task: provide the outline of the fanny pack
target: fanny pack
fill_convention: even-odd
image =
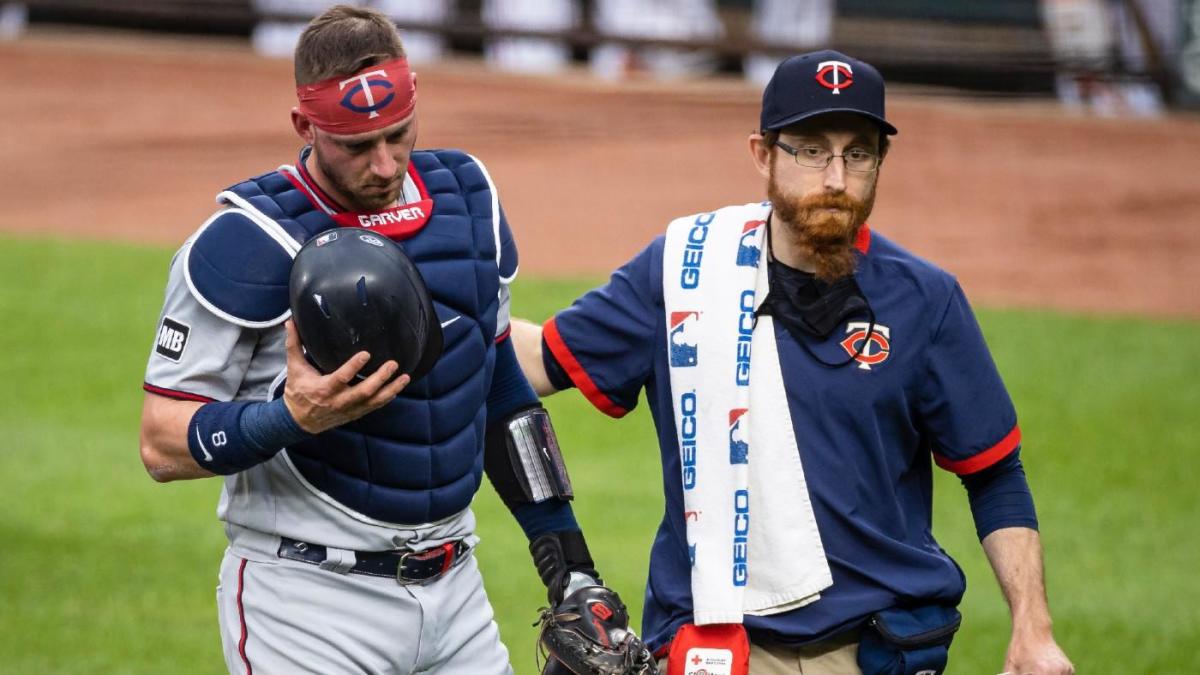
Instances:
[[[943,605],[928,605],[908,608],[892,608],[875,613],[862,633],[858,649],[858,664],[864,675],[940,675],[945,672],[950,644],[961,623],[961,615],[956,608]]]
[[[671,642],[667,662],[667,675],[749,675],[749,642],[745,627],[740,624],[712,624],[700,626],[689,623],[679,629]]]

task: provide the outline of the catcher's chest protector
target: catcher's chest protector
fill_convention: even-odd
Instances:
[[[390,523],[419,524],[443,519],[467,507],[481,482],[487,395],[491,384],[499,294],[497,235],[499,214],[487,176],[471,157],[455,150],[419,151],[410,158],[434,203],[426,227],[400,243],[426,280],[445,337],[444,352],[429,374],[409,386],[389,405],[356,421],[288,448],[285,453],[310,486],[357,512]],[[246,251],[247,237],[209,235],[207,231],[198,236],[188,260],[196,294],[243,325],[268,326],[282,322],[287,310],[287,276],[292,257],[258,233],[254,251]],[[225,201],[244,208],[266,233],[274,223],[299,244],[336,223],[281,174],[272,172],[235,185],[222,195]],[[215,275],[205,269],[232,257],[241,261],[237,272]],[[258,277],[256,283],[246,284],[247,274]],[[272,221],[262,228],[262,215]]]

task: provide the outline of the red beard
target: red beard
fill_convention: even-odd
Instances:
[[[784,194],[777,184],[772,170],[768,185],[768,194],[774,213],[790,242],[797,247],[804,259],[812,264],[815,277],[830,282],[849,275],[855,271],[857,262],[854,253],[854,243],[859,231],[872,211],[874,200],[874,189],[866,200],[860,201],[844,193],[825,193],[799,198]]]

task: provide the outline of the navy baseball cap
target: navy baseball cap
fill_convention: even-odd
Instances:
[[[899,131],[886,120],[884,114],[885,88],[883,78],[873,66],[833,50],[823,50],[789,57],[778,66],[763,93],[760,130],[777,130],[814,116],[835,112],[847,112],[860,114],[874,121],[886,135],[894,135]]]

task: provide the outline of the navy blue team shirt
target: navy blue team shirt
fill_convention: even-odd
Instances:
[[[818,641],[861,625],[873,612],[908,601],[939,601],[956,606],[965,590],[965,578],[955,561],[938,545],[931,532],[932,463],[965,477],[1016,456],[1021,439],[1015,412],[963,291],[952,276],[865,227],[857,240],[858,268],[854,276],[875,314],[877,338],[864,352],[864,361],[833,369],[819,364],[777,320],[774,327],[789,406],[816,519],[834,581],[813,604],[778,615],[744,617],[751,639],[797,645]],[[659,237],[611,276],[609,283],[588,293],[545,323],[543,337],[551,366],[558,366],[599,410],[618,418],[634,408],[643,387],[655,423],[662,457],[665,511],[652,547],[642,630],[650,649],[662,649],[681,625],[691,621],[690,567],[684,521],[680,458],[672,406],[662,285],[664,237]],[[808,338],[807,349],[829,363],[847,360],[865,333],[848,322],[867,322],[865,317],[850,317],[827,339]]]

